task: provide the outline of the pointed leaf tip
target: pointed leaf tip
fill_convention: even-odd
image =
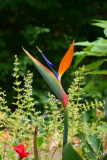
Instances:
[[[36,46],[39,51],[47,64],[53,72],[56,77],[58,77],[58,72],[57,74],[53,68],[54,65],[50,62],[42,52],[38,47],[39,46]]]
[[[74,44],[75,40],[74,40],[70,47],[64,56],[59,66],[58,72],[59,78],[59,80],[64,73],[70,66],[73,58],[74,48]]]
[[[39,48],[37,45],[36,47],[41,54],[44,59],[48,65],[49,67],[53,67],[54,66],[46,57]]]

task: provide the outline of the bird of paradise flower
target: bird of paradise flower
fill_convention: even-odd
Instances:
[[[63,142],[63,146],[67,143],[68,139],[68,127],[69,117],[68,102],[68,98],[61,84],[61,78],[64,73],[70,66],[73,58],[74,46],[74,40],[73,42],[63,58],[59,66],[58,72],[57,74],[53,68],[54,65],[50,62],[48,60],[39,48],[37,47],[41,54],[44,59],[51,70],[50,70],[42,64],[36,59],[32,56],[31,56],[29,52],[23,48],[24,51],[32,61],[37,69],[46,81],[50,87],[56,95],[61,102],[63,103],[64,109],[64,131]]]

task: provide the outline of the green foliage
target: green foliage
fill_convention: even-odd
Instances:
[[[101,159],[98,157],[101,157],[101,153],[102,149],[100,138],[99,140],[96,134],[94,135],[89,135],[91,134],[87,135],[86,134],[87,138],[82,134],[79,135],[78,135],[81,140],[82,145],[82,149],[84,156],[84,157],[92,159]]]
[[[100,27],[104,29],[104,34],[106,38],[107,36],[107,21],[105,20],[106,21],[102,20],[96,20],[95,19],[96,23],[92,23],[92,25],[94,25]]]
[[[39,154],[39,158],[42,159],[44,158],[50,160],[61,159],[62,155],[61,153],[62,149],[63,129],[63,123],[64,109],[60,102],[55,98],[55,96],[48,93],[48,103],[44,107],[44,113],[42,114],[39,110],[37,103],[32,96],[32,87],[33,75],[29,70],[27,74],[24,78],[23,82],[20,81],[19,70],[19,64],[18,57],[15,55],[14,72],[12,75],[14,78],[14,85],[13,89],[14,89],[16,93],[14,96],[14,110],[13,112],[8,108],[6,99],[6,94],[0,89],[0,153],[2,160],[6,158],[9,160],[16,160],[16,154],[12,146],[22,143],[26,145],[28,138],[30,143],[27,150],[27,151],[31,153],[27,159],[34,160],[33,151],[33,133],[37,125],[39,127],[39,131],[37,137],[37,142]],[[96,160],[100,160],[103,150],[102,146],[105,144],[105,140],[107,129],[107,125],[105,119],[105,113],[104,111],[105,101],[101,102],[101,101],[88,102],[84,97],[85,96],[82,90],[84,83],[84,67],[75,72],[75,77],[71,85],[68,90],[69,106],[69,136],[68,138],[70,143],[64,146],[63,155],[64,160],[66,159],[66,155],[69,156],[76,156],[80,159],[84,159],[85,160],[94,158]],[[21,87],[21,83],[24,83],[23,87]]]
[[[30,25],[26,27],[25,36],[27,39],[30,45],[32,45],[36,43],[36,39],[37,40],[39,35],[43,33],[47,33],[50,32],[50,29],[46,28],[42,28],[37,26],[34,27]]]
[[[92,42],[87,41],[85,42],[78,42],[74,44],[77,46],[81,46],[85,47],[82,51],[78,52],[75,52],[76,60],[75,65],[74,63],[74,68],[80,63],[84,61],[85,67],[85,71],[84,69],[85,75],[88,75],[87,80],[87,84],[84,89],[84,90],[87,94],[87,96],[91,96],[93,98],[98,97],[96,98],[100,98],[107,95],[107,81],[106,83],[107,70],[106,66],[107,60],[107,39],[105,38],[100,37],[96,40]],[[105,28],[106,30],[107,26],[107,21],[95,20],[98,22],[94,23],[93,24],[93,25],[104,28],[104,33],[106,38]],[[89,57],[89,59],[94,59],[93,60],[93,61],[91,60],[91,64],[90,61],[87,61],[87,57]]]
[[[79,42],[75,43],[75,45],[87,47],[83,49],[85,50],[78,52],[76,52],[75,55],[81,55],[86,54],[88,56],[94,56],[98,57],[103,56],[107,56],[107,52],[106,39],[104,39],[100,37],[101,38],[99,38],[93,42]]]
[[[67,159],[71,160],[75,160],[73,159],[78,160],[82,160],[82,159],[79,155],[74,149],[72,146],[72,143],[68,143],[64,146],[62,156],[62,160],[69,160]]]

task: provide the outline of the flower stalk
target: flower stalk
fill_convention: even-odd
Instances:
[[[69,121],[69,109],[68,104],[64,112],[64,130],[63,143],[63,148],[64,146],[68,141],[68,135]]]

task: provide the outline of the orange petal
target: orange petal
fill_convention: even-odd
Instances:
[[[66,70],[70,67],[73,57],[74,48],[74,44],[75,40],[74,40],[70,47],[63,58],[59,66],[58,75],[59,75],[59,79],[61,79],[61,77]]]

